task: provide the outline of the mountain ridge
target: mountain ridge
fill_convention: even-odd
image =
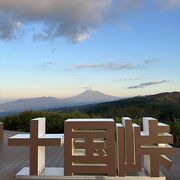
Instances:
[[[91,104],[109,101],[120,99],[120,97],[111,96],[103,93],[99,91],[91,90],[86,90],[78,95],[71,97],[65,98],[59,99],[61,98],[47,97],[43,97],[29,98],[19,99],[14,101],[1,104],[0,105],[0,111],[9,112],[29,110],[29,109],[34,110],[38,110],[51,108],[62,107],[74,106]]]

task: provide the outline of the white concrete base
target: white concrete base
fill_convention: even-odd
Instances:
[[[52,180],[56,179],[65,180],[138,180],[166,180],[165,176],[161,173],[161,176],[159,177],[150,177],[146,175],[144,171],[136,175],[134,175],[122,177],[114,176],[116,177],[102,176],[83,175],[73,176],[64,176],[64,168],[60,168],[50,167],[44,169],[42,173],[38,176],[30,176],[29,173],[29,169],[30,168],[26,167],[24,168],[16,174],[16,179],[34,179],[38,180],[40,179],[47,180],[51,179]]]

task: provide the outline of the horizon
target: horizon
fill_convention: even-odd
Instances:
[[[3,104],[10,102],[12,102],[18,100],[34,99],[39,98],[55,98],[61,100],[62,98],[62,100],[67,98],[71,98],[72,97],[72,98],[82,94],[87,91],[96,91],[104,94],[110,96],[114,96],[110,94],[106,94],[102,92],[97,90],[88,89],[86,90],[85,90],[81,92],[78,94],[76,94],[72,96],[62,97],[48,96],[43,96],[31,97],[25,98],[27,97],[22,98],[12,99],[0,99],[0,105]],[[120,98],[119,100],[129,98],[144,96],[148,96],[160,94],[167,93],[173,93],[177,92],[180,93],[180,91],[167,91],[169,92],[164,92],[149,94],[142,95],[128,96],[115,96],[113,97]],[[114,101],[116,101],[115,99]]]
[[[15,4],[12,0],[0,0],[0,101],[13,100],[25,98],[40,97],[53,97],[62,98],[71,97],[79,94],[87,89],[94,89],[109,95],[120,97],[130,97],[156,94],[164,92],[169,92],[180,91],[180,56],[179,52],[180,46],[180,24],[178,23],[180,18],[180,0],[154,0],[150,1],[134,0],[129,1],[123,0],[105,0],[97,2],[93,0],[84,1],[66,0],[47,0],[45,5],[42,0],[38,0],[39,3],[17,0]]]

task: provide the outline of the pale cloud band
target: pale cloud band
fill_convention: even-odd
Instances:
[[[110,63],[94,64],[84,64],[74,65],[74,67],[72,68],[77,69],[95,69],[110,70],[114,70],[127,69],[125,70],[129,69],[132,69],[133,67],[133,65],[129,63],[125,64],[118,64],[110,62]]]
[[[38,32],[33,33],[33,38],[43,40],[55,39],[63,37],[67,40],[76,43],[82,41],[86,39],[100,26],[105,23],[110,23],[119,22],[122,14],[138,7],[145,1],[141,0],[0,0],[0,40],[9,40],[15,37],[18,37],[24,33],[22,33],[26,26],[31,25],[36,26]],[[169,7],[175,7],[180,6],[179,0],[158,0],[152,2],[161,2],[159,3],[168,8]]]
[[[70,68],[69,69],[69,70],[73,70],[74,68],[74,70],[89,69],[94,69],[109,70],[113,71],[120,70],[129,70],[133,69],[144,68],[149,66],[161,60],[155,59],[147,59],[142,61],[138,64],[137,62],[137,64],[129,63],[117,63],[111,62],[96,64],[98,63],[92,64],[78,64],[74,65]]]
[[[170,82],[166,80],[161,80],[163,81],[155,81],[143,83],[139,84],[140,85],[132,86],[128,87],[128,89],[132,89],[145,88],[149,86],[161,84]]]

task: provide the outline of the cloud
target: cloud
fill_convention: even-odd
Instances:
[[[160,60],[156,59],[147,59],[145,60],[144,60],[137,64],[129,63],[116,63],[112,62],[96,64],[80,64],[74,65],[70,68],[69,69],[69,70],[76,69],[80,70],[81,69],[93,69],[110,70],[124,70],[122,69],[126,70],[142,68],[145,68],[152,64],[156,63],[156,62]]]
[[[158,59],[147,59],[142,62],[146,65],[153,64],[161,60]]]
[[[28,27],[32,25],[36,28],[35,34],[33,34],[34,39],[43,40],[51,40],[63,37],[67,40],[72,42],[77,43],[86,39],[94,32],[97,28],[105,23],[110,23],[119,22],[121,18],[122,13],[129,12],[138,7],[142,2],[142,0],[0,0],[0,40],[9,40],[17,36],[20,31],[24,30]]]
[[[45,61],[38,67],[42,68],[46,68],[51,66],[55,64],[51,61]]]
[[[154,64],[158,62],[160,62],[160,60],[158,59],[152,58],[148,58],[150,59],[146,59],[144,60],[139,62],[136,66],[138,68],[144,68],[149,67],[149,66]]]
[[[129,63],[125,64],[118,64],[110,62],[109,63],[95,64],[83,64],[75,65],[74,64],[73,69],[95,69],[110,70],[118,70],[123,69],[128,70],[134,68],[134,66],[133,65]]]
[[[84,86],[80,89],[90,90],[94,90],[93,86],[91,85],[87,86]]]
[[[132,81],[130,82],[135,81],[140,81],[142,79],[138,78],[117,78],[119,79],[115,79],[115,81],[119,82],[123,82]]]
[[[33,38],[36,40],[51,40],[58,39],[62,37],[71,42],[76,43],[80,42],[90,37],[92,33],[96,31],[99,27],[106,23],[114,24],[118,23],[123,28],[126,30],[130,30],[133,28],[123,20],[124,14],[130,13],[136,10],[139,10],[139,7],[144,4],[145,0],[0,0],[0,40],[10,40],[14,38],[27,33],[26,27],[33,26],[34,31],[29,34],[33,34]],[[167,9],[172,8],[180,7],[180,0],[153,0],[152,3],[159,3],[163,7]]]
[[[134,86],[131,86],[127,88],[130,89],[134,89],[141,88],[145,88],[149,86],[161,84],[169,82],[170,81],[164,80],[160,81],[156,81],[144,83]]]
[[[13,38],[17,38],[16,37],[21,35],[21,33],[19,33],[19,31],[21,28],[21,22],[16,19],[11,18],[7,17],[3,17],[0,13],[0,39],[5,40],[3,39],[9,40]]]
[[[180,0],[159,0],[157,1],[161,8],[168,10],[166,9],[176,8],[180,8]]]

